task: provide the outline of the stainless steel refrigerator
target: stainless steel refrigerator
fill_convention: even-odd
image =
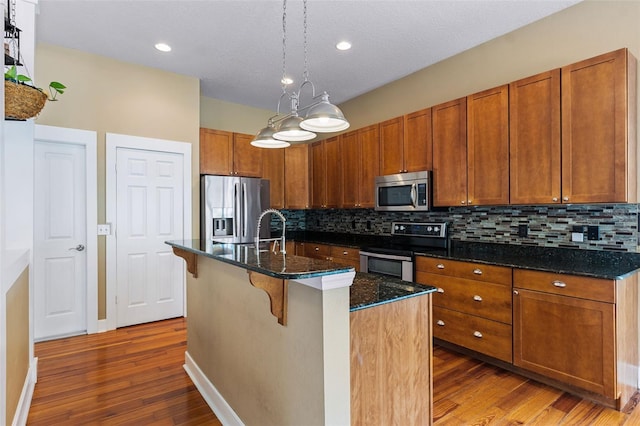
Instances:
[[[257,221],[262,211],[270,207],[269,190],[269,181],[257,178],[202,175],[200,184],[201,200],[201,240],[231,243],[251,243],[255,242],[257,227]],[[263,218],[260,238],[267,238],[270,233],[269,221],[271,215],[267,215]]]

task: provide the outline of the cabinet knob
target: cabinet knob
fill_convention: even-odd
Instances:
[[[319,247],[315,247],[315,251],[319,251]]]
[[[565,197],[567,196],[563,197],[563,201],[569,201],[569,197]]]
[[[553,281],[552,283],[555,287],[560,288],[565,288],[567,284],[561,281]]]
[[[445,268],[444,264],[440,263],[436,265],[437,269],[443,269]]]
[[[462,200],[461,203],[463,205],[467,204],[466,203],[466,201]]]
[[[344,256],[348,255],[348,252],[347,251],[343,251],[343,255],[346,255]]]
[[[482,333],[478,331],[474,331],[473,336],[477,338],[481,338],[483,337]]]
[[[438,287],[437,290],[438,293],[444,294],[445,290],[442,288]]]
[[[515,295],[519,295],[519,291],[517,290],[513,290],[513,294]]]
[[[445,322],[441,320],[439,320],[435,323],[439,326],[445,326]]]
[[[477,268],[473,270],[473,274],[480,275],[484,274],[483,273],[481,269]]]
[[[470,205],[472,204],[472,200],[467,200],[467,204]]]
[[[474,301],[481,302],[483,300],[481,296],[477,295],[474,295],[473,298]]]
[[[553,197],[552,200],[553,202],[557,202],[558,201],[558,197]]]

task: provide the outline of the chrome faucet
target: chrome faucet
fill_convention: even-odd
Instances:
[[[272,249],[272,253],[277,253],[276,247],[279,241],[280,245],[280,253],[286,254],[285,238],[286,220],[284,216],[279,210],[275,209],[265,209],[260,215],[257,222],[256,250],[259,252],[259,246],[260,242],[274,242]],[[264,216],[271,213],[276,214],[280,218],[282,222],[282,236],[279,238],[274,238],[260,239],[261,222]]]

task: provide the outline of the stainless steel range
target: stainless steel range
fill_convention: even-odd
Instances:
[[[390,237],[381,238],[380,245],[364,247],[360,250],[360,271],[392,276],[407,281],[414,281],[414,263],[415,253],[424,253],[446,251],[448,247],[447,222],[416,223],[412,222],[393,222]]]

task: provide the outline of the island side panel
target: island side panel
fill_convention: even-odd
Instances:
[[[208,379],[246,425],[291,425],[295,424],[316,425],[328,424],[328,419],[342,419],[341,424],[349,424],[349,405],[342,403],[343,407],[333,407],[325,401],[325,377],[342,376],[349,377],[349,342],[347,336],[349,325],[349,288],[342,288],[324,292],[290,281],[288,297],[288,326],[281,326],[271,313],[268,294],[250,285],[247,270],[198,255],[198,279],[188,276],[187,295],[187,351]],[[323,334],[324,314],[342,311],[344,319],[332,326],[346,330],[337,340],[326,338],[332,331]],[[348,379],[345,386],[335,385],[336,399],[349,400]],[[344,361],[339,360],[341,353]]]
[[[432,424],[432,342],[431,319],[431,293],[351,312],[350,316],[351,344],[351,414],[352,424],[404,424],[427,425]]]

